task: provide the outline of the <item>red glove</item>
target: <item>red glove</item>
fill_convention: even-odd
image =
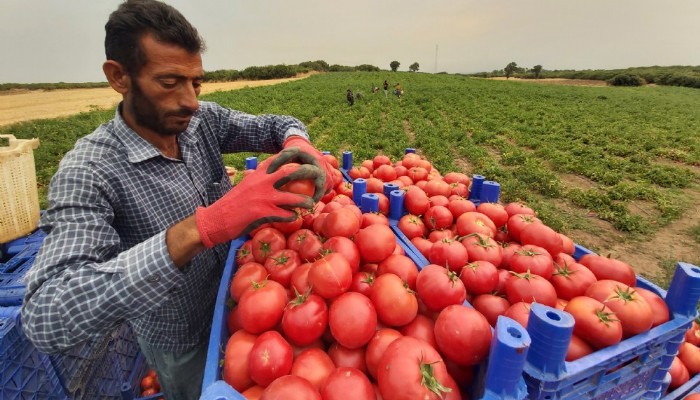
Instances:
[[[312,144],[303,137],[299,136],[290,136],[284,143],[283,147],[286,148],[297,147],[304,153],[310,154],[317,162],[318,166],[326,175],[326,180],[324,188],[324,193],[329,192],[334,186],[334,176],[333,168],[326,160],[322,153],[317,150]]]
[[[325,181],[324,173],[318,168],[310,163],[310,156],[301,153],[298,149],[287,149],[274,156],[267,169],[257,169],[243,180],[219,200],[207,207],[198,207],[195,213],[195,218],[202,243],[209,248],[246,234],[262,224],[269,222],[286,222],[294,220],[297,216],[293,209],[298,207],[310,209],[314,204],[314,199],[307,196],[278,190],[284,185],[293,180],[314,180],[316,186],[315,197],[320,197],[324,189]],[[290,162],[300,162],[300,165],[280,170],[281,166]]]

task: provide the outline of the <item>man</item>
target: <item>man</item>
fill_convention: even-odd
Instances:
[[[41,226],[48,234],[32,268],[27,275],[27,291],[22,312],[24,333],[41,351],[55,353],[100,336],[129,320],[150,366],[156,369],[167,400],[199,398],[215,299],[230,241],[265,222],[294,220],[293,207],[312,207],[313,198],[276,190],[292,179],[311,179],[316,183],[315,200],[332,186],[331,170],[323,157],[310,143],[303,123],[291,117],[271,115],[254,116],[197,100],[204,74],[201,59],[203,43],[197,32],[176,9],[154,0],[138,0],[123,2],[106,23],[104,73],[112,88],[124,96],[113,119],[79,141],[62,160],[49,188],[49,207],[42,218]],[[222,161],[221,152],[251,151],[273,153],[283,150],[233,189]],[[287,170],[278,167],[290,161],[302,164]]]
[[[354,97],[353,93],[351,89],[348,89],[347,92],[346,97],[349,105],[352,106],[354,105]]]

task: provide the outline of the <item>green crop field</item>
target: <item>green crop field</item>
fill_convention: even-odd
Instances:
[[[381,152],[397,160],[407,147],[414,147],[442,172],[455,171],[482,175],[501,184],[501,202],[520,200],[535,208],[546,223],[595,251],[633,257],[634,249],[644,249],[647,262],[629,262],[639,271],[664,284],[675,259],[698,264],[700,260],[699,218],[700,190],[700,90],[690,88],[651,86],[630,88],[565,86],[490,80],[451,75],[392,72],[324,73],[286,84],[210,94],[201,98],[254,114],[270,113],[291,114],[306,123],[316,146],[339,157],[343,150],[352,150],[356,164]],[[42,208],[46,206],[46,187],[63,155],[76,140],[113,116],[113,110],[84,113],[65,119],[37,120],[0,129],[21,138],[40,137],[41,145],[35,152]],[[399,81],[405,92],[403,99],[370,92],[373,85],[380,86],[386,78],[392,85]],[[351,108],[344,99],[347,88],[364,95]],[[242,168],[246,154],[226,155],[227,164]]]

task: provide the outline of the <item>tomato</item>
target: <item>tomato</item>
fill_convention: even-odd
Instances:
[[[308,229],[303,228],[297,230],[293,232],[287,237],[286,246],[287,249],[290,249],[298,252],[300,250],[301,246],[307,237],[316,235],[314,232]]]
[[[449,240],[455,238],[455,232],[449,229],[444,229],[442,230],[435,230],[430,232],[428,236],[428,240],[434,243],[444,240]]]
[[[514,320],[527,329],[532,303],[522,302],[522,301],[511,304],[505,312],[504,316],[508,317]]]
[[[288,374],[291,370],[293,359],[293,353],[292,348],[286,340],[276,331],[271,330],[263,333],[256,339],[249,353],[249,371],[251,379],[259,385],[265,387],[272,383],[275,379]]]
[[[464,266],[460,273],[460,278],[464,284],[468,294],[475,295],[484,294],[494,292],[497,288],[499,277],[498,269],[494,265],[487,261],[473,261]]]
[[[251,282],[258,282],[263,280],[267,277],[268,273],[264,266],[256,262],[247,262],[247,263],[240,265],[233,277],[230,288],[230,295],[233,300],[237,302],[239,301],[241,296],[244,291],[251,287]]]
[[[572,239],[567,236],[560,233],[559,232],[560,239],[561,237],[563,247],[562,248],[562,253],[564,253],[568,255],[573,255],[575,252],[575,244]]]
[[[149,388],[147,389],[142,391],[141,396],[144,397],[152,396],[158,393],[158,391],[154,388]]]
[[[265,388],[264,388],[260,386],[256,385],[246,390],[242,393],[241,394],[245,399],[250,400],[260,400],[260,399]]]
[[[510,303],[503,297],[491,294],[483,294],[475,296],[471,303],[476,310],[483,314],[491,326],[495,326],[497,321],[498,316],[503,315],[510,306]]]
[[[523,214],[535,216],[536,214],[533,209],[520,202],[512,202],[505,205],[504,207],[510,217],[511,216],[517,214]]]
[[[387,216],[381,213],[370,212],[368,213],[362,214],[361,225],[361,229],[374,224],[381,224],[389,226],[389,220]]]
[[[452,200],[448,203],[447,207],[452,214],[455,220],[464,213],[469,212],[476,212],[476,207],[474,203],[467,199],[462,197],[457,198]]]
[[[440,311],[449,305],[458,304],[462,304],[466,299],[467,292],[465,287],[458,274],[438,265],[432,264],[423,268],[418,274],[416,281],[416,290],[418,295],[427,308],[432,311]]]
[[[353,292],[346,292],[333,301],[330,307],[329,318],[329,327],[334,338],[343,346],[350,349],[356,349],[365,346],[375,333],[377,324],[377,313],[372,303],[369,298],[359,293]]]
[[[140,386],[142,390],[144,390],[153,389],[154,387],[155,382],[155,378],[151,377],[153,376],[148,376],[143,377],[140,383]]]
[[[372,166],[375,170],[381,166],[382,165],[386,165],[390,166],[392,164],[391,160],[388,156],[384,155],[376,155],[372,160]]]
[[[377,380],[381,395],[384,400],[435,400],[460,399],[459,390],[455,382],[449,375],[442,359],[437,351],[425,342],[411,337],[401,337],[392,342],[388,347],[377,368],[378,373]]]
[[[652,311],[653,318],[652,319],[652,328],[662,324],[670,320],[670,313],[665,300],[655,293],[647,289],[636,287],[635,289],[637,293],[646,300]],[[700,344],[700,339],[697,343]]]
[[[351,286],[349,290],[350,291],[356,292],[364,295],[370,297],[371,292],[374,281],[375,276],[376,275],[372,272],[361,271],[353,275],[352,280]]]
[[[413,337],[424,341],[437,349],[437,344],[434,332],[434,323],[433,319],[424,315],[418,314],[411,322],[399,328],[400,333],[405,336]]]
[[[429,259],[431,248],[432,250],[433,243],[432,241],[420,237],[416,237],[412,239],[411,238],[411,242],[426,259]]]
[[[464,238],[461,242],[467,251],[469,260],[474,261],[480,260],[489,262],[496,266],[501,265],[503,257],[503,249],[494,239],[485,235],[474,233]]]
[[[512,304],[521,301],[529,303],[536,302],[552,307],[556,307],[557,298],[557,294],[553,286],[549,281],[538,275],[527,272],[522,274],[514,273],[509,277],[505,284],[505,290],[508,301]]]
[[[299,247],[298,253],[301,258],[303,262],[312,262],[316,260],[321,257],[321,251],[323,247],[323,244],[318,236],[316,234],[312,235],[308,235],[303,241]]]
[[[311,287],[308,280],[308,274],[313,264],[311,263],[303,263],[296,268],[293,272],[290,279],[290,289],[299,293],[306,293]]]
[[[254,334],[259,334],[276,326],[281,320],[287,301],[287,293],[284,287],[277,282],[270,280],[264,280],[257,282],[253,282],[252,287],[243,293],[238,304],[239,320],[242,327],[247,331]]]
[[[283,222],[272,222],[271,225],[274,228],[278,230],[285,235],[288,235],[302,228],[303,223],[303,219],[301,215],[301,211],[299,209],[295,209],[296,217],[293,221]]]
[[[567,304],[564,310],[573,316],[575,321],[574,328],[574,334],[588,343],[595,349],[599,349],[619,343],[622,338],[622,326],[615,314],[609,308],[599,301],[587,296],[579,296],[571,299]]]
[[[365,374],[361,371],[355,368],[341,367],[331,373],[320,390],[321,395],[324,400],[344,400],[348,399],[367,400],[375,400],[376,398],[374,390],[371,383]]]
[[[265,388],[259,400],[321,400],[322,398],[314,386],[307,380],[301,377],[294,375],[285,375],[276,379]]]
[[[502,245],[503,250],[502,251],[502,263],[497,267],[504,269],[510,269],[510,260],[515,252],[519,251],[522,246],[515,242],[510,242]]]
[[[334,252],[342,254],[348,262],[351,268],[353,275],[359,271],[360,263],[360,254],[357,245],[351,240],[346,237],[338,236],[334,237],[331,237],[324,243],[322,247],[326,254],[329,253]]]
[[[382,261],[394,252],[396,244],[396,240],[393,232],[389,226],[375,224],[377,225],[371,225],[361,230],[355,235],[354,240],[358,247],[360,252],[361,258],[364,262],[377,263]]]
[[[366,187],[367,193],[382,193],[383,191],[384,185],[383,187],[384,183],[383,181],[379,179],[374,177],[371,177],[366,180]]]
[[[488,354],[492,338],[491,328],[485,317],[475,309],[462,305],[451,305],[442,310],[435,322],[434,334],[439,349],[444,356],[459,365],[467,366],[478,364],[484,360]]]
[[[496,228],[501,228],[499,227],[505,226],[508,220],[509,216],[504,207],[504,206],[498,203],[490,203],[481,203],[477,206],[476,211],[485,215],[494,222]]]
[[[303,221],[302,226],[303,229],[311,229],[314,221],[317,216],[320,215],[321,211],[325,206],[325,204],[323,201],[319,201],[314,205],[312,209],[302,209],[301,213],[302,221]]]
[[[318,391],[326,379],[336,368],[328,354],[321,349],[315,348],[311,348],[299,353],[294,359],[290,373],[308,380]]]
[[[520,235],[526,226],[536,223],[542,224],[541,220],[533,215],[529,214],[516,214],[511,216],[510,216],[506,224],[508,231],[513,239],[520,242]]]
[[[546,249],[533,245],[528,244],[522,246],[518,251],[514,252],[509,261],[510,270],[519,273],[523,273],[530,272],[540,276],[547,280],[551,278],[553,271],[553,259]]]
[[[584,295],[587,289],[597,280],[591,271],[581,264],[575,262],[570,264],[555,264],[555,271],[550,279],[550,281],[556,290],[558,297],[565,300],[569,300],[574,297]]]
[[[450,184],[451,195],[456,195],[462,197],[468,197],[469,193],[469,189],[468,186],[461,183],[454,183]]]
[[[446,208],[449,203],[449,199],[446,197],[442,195],[434,195],[436,196],[431,196],[430,195],[429,200],[431,204],[431,207],[440,206],[444,207]],[[450,217],[453,218],[453,217],[450,211]]]
[[[686,383],[690,378],[689,372],[687,368],[680,359],[676,356],[673,360],[670,368],[669,369],[669,373],[671,377],[671,382],[668,389],[672,391],[676,389]]]
[[[388,273],[394,274],[398,276],[407,284],[410,289],[414,290],[416,286],[416,281],[418,273],[417,265],[407,256],[398,254],[393,254],[388,257],[379,263],[377,273],[378,276]]]
[[[393,166],[386,164],[384,164],[375,169],[373,173],[374,177],[375,177],[384,182],[389,182],[397,178],[397,173]]]
[[[453,221],[453,216],[447,207],[442,206],[438,205],[434,205],[429,208],[425,213],[423,217],[423,221],[426,227],[430,230],[439,230],[448,228],[452,225]]]
[[[498,269],[499,277],[499,279],[496,290],[495,289],[494,294],[505,296],[505,285],[507,281],[510,277],[511,275],[511,271],[503,269]]]
[[[315,194],[315,184],[313,180],[307,179],[302,180],[293,180],[280,187],[279,190],[293,193],[305,195],[311,197]]]
[[[372,338],[366,346],[365,357],[368,374],[376,380],[377,376],[377,367],[385,351],[393,341],[403,336],[403,334],[395,329],[384,328],[376,331]]]
[[[356,368],[364,372],[368,371],[367,370],[365,356],[365,348],[363,347],[355,349],[350,349],[343,346],[336,342],[335,342],[328,348],[328,354],[337,368],[344,367],[349,367]]]
[[[365,179],[369,178],[371,174],[369,170],[365,167],[360,166],[362,167],[354,167],[349,170],[348,169],[348,174],[351,178],[353,181],[359,178],[361,178]]]
[[[563,248],[563,242],[560,234],[544,224],[532,223],[523,228],[520,234],[520,241],[522,245],[533,245],[545,249],[553,257],[562,252]]]
[[[700,348],[687,342],[682,342],[679,348],[678,357],[683,363],[687,368],[690,375],[694,376],[700,372]]]
[[[474,233],[479,233],[492,238],[496,233],[496,226],[486,215],[476,212],[467,212],[457,217],[456,224],[457,233],[461,236],[465,236]]]
[[[469,186],[471,180],[468,175],[464,174],[465,173],[451,172],[447,172],[444,177],[444,181],[448,183],[448,184],[459,183]]]
[[[344,207],[337,210],[330,212],[323,224],[323,233],[325,237],[330,238],[336,236],[340,236],[349,238],[356,234],[360,230],[361,221],[351,209]]]
[[[401,231],[409,240],[418,237],[424,237],[428,232],[427,228],[422,220],[417,216],[410,214],[406,214],[400,218],[398,222],[398,226]]]
[[[334,298],[347,291],[352,283],[352,270],[346,258],[341,253],[329,253],[313,263],[308,275],[308,279],[313,291],[326,299]]]
[[[289,288],[292,274],[297,267],[302,263],[300,257],[296,251],[288,249],[284,249],[275,252],[269,255],[264,262],[264,266],[269,275],[269,279],[276,281],[283,285],[285,288]]]
[[[591,270],[598,280],[603,280],[608,279],[618,281],[630,286],[636,286],[636,276],[632,267],[628,264],[622,261],[606,257],[593,254],[587,254],[580,258],[579,262]]]
[[[428,179],[429,174],[428,170],[422,167],[419,166],[415,167],[409,168],[407,176],[411,178],[414,182],[424,181]]]
[[[278,229],[267,227],[260,230],[254,234],[251,240],[252,246],[252,253],[256,262],[263,264],[269,255],[277,251],[285,249],[286,245],[286,240],[283,234]]]
[[[637,293],[635,288],[626,285],[622,283],[611,280],[599,280],[589,286],[585,294],[603,303],[613,311],[621,323],[623,330],[623,337],[627,338],[646,331],[651,328],[653,321],[653,316],[651,308],[643,297]]]
[[[389,326],[401,326],[407,324],[417,315],[418,307],[416,296],[401,279],[401,278],[394,274],[389,273],[376,277],[371,295],[371,300],[375,307],[379,320],[383,323]]]
[[[237,253],[236,258],[237,265],[242,265],[248,262],[255,261],[255,259],[252,253],[252,240],[246,240],[240,248]]]
[[[685,341],[692,344],[696,346],[700,346],[700,328],[697,322],[694,320],[691,325],[687,330],[685,334]]]
[[[572,334],[565,360],[568,361],[573,361],[585,356],[594,352],[594,349],[585,341],[577,336]]]
[[[319,339],[324,333],[328,325],[328,308],[323,298],[315,294],[307,293],[302,295],[297,293],[296,298],[286,305],[282,319],[282,330],[289,341],[293,344],[299,346],[307,346]]]
[[[404,198],[404,206],[407,211],[411,214],[419,216],[424,214],[430,207],[429,196],[423,190],[417,187],[413,186],[408,190],[406,192]]]
[[[467,263],[468,259],[467,249],[458,241],[452,238],[444,238],[444,239],[434,242],[429,251],[428,260],[432,263],[449,269],[455,271],[460,271],[463,266]]]
[[[227,317],[227,323],[228,333],[232,334],[239,330],[243,329],[240,323],[240,320],[238,314],[238,307],[232,308]]]

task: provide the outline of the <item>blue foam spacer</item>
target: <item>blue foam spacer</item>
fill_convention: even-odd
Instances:
[[[404,200],[405,192],[402,190],[395,190],[390,193],[389,197],[390,201],[389,218],[391,220],[398,220],[402,217],[403,213]]]
[[[473,175],[469,195],[469,200],[474,201],[479,201],[481,193],[482,186],[485,179],[483,175]]]
[[[350,151],[343,151],[342,156],[342,168],[346,170],[348,170],[352,168],[353,164],[353,153]]]
[[[362,195],[367,192],[367,181],[362,178],[358,178],[353,181],[353,200],[356,205],[360,208],[362,201]]]
[[[378,207],[379,197],[374,193],[366,193],[361,196],[361,209],[363,213],[374,212],[378,212]]]
[[[574,324],[574,319],[569,313],[537,303],[533,303],[530,312],[527,329],[532,341],[527,357],[527,363],[543,373],[552,375],[556,377],[566,373],[565,360],[573,332]]]
[[[492,181],[483,181],[479,198],[481,203],[494,203],[498,202],[500,194],[500,184],[496,182]]]
[[[247,157],[245,160],[245,167],[247,170],[250,169],[256,169],[257,167],[257,157],[251,156],[253,157]]]

